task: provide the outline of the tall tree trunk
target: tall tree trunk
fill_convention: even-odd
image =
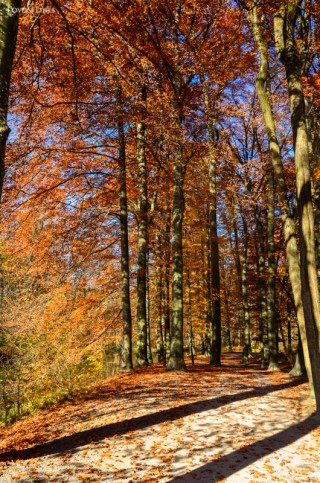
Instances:
[[[194,341],[193,334],[192,313],[192,308],[191,291],[190,274],[190,270],[188,266],[187,271],[186,288],[188,296],[187,310],[187,314],[189,331],[189,351],[192,365],[194,365]]]
[[[268,178],[268,223],[267,228],[268,250],[268,268],[267,291],[267,307],[268,329],[269,361],[268,371],[279,371],[280,369],[278,362],[277,326],[276,319],[276,289],[275,285],[276,277],[276,264],[275,255],[274,232],[274,186],[273,173],[269,171]]]
[[[316,260],[317,266],[318,284],[320,287],[320,181],[317,175],[316,170],[318,168],[320,161],[320,118],[313,114],[312,119],[312,128],[311,130],[314,136],[312,144],[312,161],[311,165],[312,173],[312,191],[314,210],[315,236]]]
[[[316,258],[317,268],[318,284],[320,287],[320,181],[314,175],[313,184],[313,196],[314,212],[315,234],[315,240]],[[319,166],[320,156],[317,160],[317,166]]]
[[[156,299],[157,303],[157,334],[156,343],[158,358],[158,362],[164,364],[165,362],[165,354],[164,331],[164,314],[163,308],[164,292],[163,287],[164,283],[163,276],[163,267],[161,263],[157,270],[157,283],[156,281],[157,289]],[[159,238],[159,247],[161,250],[161,242]]]
[[[226,343],[229,352],[232,352],[232,341],[231,324],[230,315],[229,304],[228,300],[229,294],[226,288],[225,287],[224,294],[224,302],[226,313]]]
[[[210,224],[209,219],[210,207],[206,217],[206,229],[207,237],[201,236],[201,249],[202,271],[202,276],[205,281],[206,285],[206,306],[205,321],[206,321],[204,338],[203,340],[202,351],[205,356],[210,356],[211,350],[211,342],[212,338],[211,334],[212,328],[212,291],[211,268],[210,243]]]
[[[295,359],[295,363],[293,367],[289,373],[290,376],[300,376],[306,373],[306,370],[304,356],[303,352],[301,336],[300,335],[300,331],[298,331],[298,343],[296,357]]]
[[[170,351],[171,335],[171,324],[170,301],[170,253],[169,249],[170,239],[170,215],[166,221],[165,234],[165,247],[164,251],[165,255],[165,277],[164,284],[165,288],[164,311],[165,325],[164,323],[165,333],[165,365],[169,358]]]
[[[139,195],[138,204],[138,256],[137,279],[137,346],[136,363],[138,368],[148,364],[147,317],[147,247],[148,229],[147,225],[148,219],[147,176],[145,149],[146,141],[146,125],[142,122],[137,123],[137,142],[138,180]],[[146,102],[146,89],[145,85],[142,89],[141,101]]]
[[[269,355],[268,336],[268,321],[267,304],[266,295],[265,272],[265,251],[263,231],[263,223],[259,211],[259,206],[257,206],[255,212],[256,228],[257,234],[258,276],[258,303],[260,306],[260,323],[262,344],[261,359],[261,367],[265,369]]]
[[[121,266],[121,279],[122,301],[123,334],[122,337],[122,347],[121,370],[125,371],[133,369],[132,358],[132,326],[130,296],[130,280],[129,257],[128,226],[127,192],[126,173],[126,150],[124,126],[124,122],[120,114],[118,121],[118,142],[119,188],[120,210]],[[117,92],[117,96],[118,106],[122,106],[122,90],[119,82]]]
[[[181,146],[177,146],[174,155],[173,178],[174,185],[173,190],[172,219],[172,325],[171,334],[170,353],[167,368],[169,370],[186,370],[184,359],[183,346],[183,257],[182,246],[183,230],[184,204],[184,192],[183,187],[184,177],[182,161],[182,150]]]
[[[151,341],[150,315],[150,288],[149,267],[149,247],[148,249],[149,243],[147,239],[147,252],[146,263],[147,267],[146,276],[146,324],[147,346],[147,356],[148,364],[153,364],[152,348]]]
[[[287,196],[287,191],[282,160],[276,130],[271,104],[266,88],[266,83],[269,75],[268,54],[268,48],[264,38],[262,21],[258,13],[258,8],[259,2],[256,1],[249,17],[260,57],[260,70],[256,80],[256,88],[263,115],[265,125],[269,143],[269,151],[274,174],[274,178],[282,220],[282,227],[284,236],[290,281],[291,284],[297,318],[300,331],[308,376],[312,390],[313,385],[312,376],[306,332],[304,313],[302,303],[299,253],[297,243],[295,221],[291,213]]]
[[[221,308],[220,285],[219,250],[218,238],[217,219],[217,166],[215,149],[217,140],[217,133],[214,119],[212,116],[208,88],[206,81],[202,78],[207,119],[209,142],[209,190],[210,194],[209,213],[209,236],[210,256],[211,300],[211,310],[210,319],[211,327],[210,334],[211,338],[210,345],[210,365],[221,366]]]
[[[247,274],[248,260],[248,230],[246,221],[243,215],[242,217],[243,225],[243,241],[244,245],[243,252],[243,257],[241,269],[241,284],[242,300],[244,316],[244,344],[242,356],[242,361],[244,364],[248,364],[251,351],[251,343],[250,328],[251,324],[250,317],[250,312],[248,298]]]
[[[317,411],[320,413],[320,305],[315,253],[314,219],[311,190],[308,137],[306,123],[305,102],[301,78],[302,72],[301,58],[297,44],[296,33],[298,15],[303,15],[301,8],[301,1],[295,0],[282,6],[274,17],[274,25],[276,48],[279,58],[285,68],[289,94],[290,107],[294,146],[296,176],[297,200],[299,219],[300,249],[300,270],[302,290],[302,300],[314,389],[317,407]]]
[[[7,140],[10,130],[7,124],[7,119],[10,83],[13,62],[16,46],[18,27],[18,21],[21,4],[21,0],[2,0],[0,7],[0,202],[1,200],[2,190],[5,172],[5,153]]]

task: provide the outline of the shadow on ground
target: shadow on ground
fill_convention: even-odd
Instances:
[[[230,453],[222,456],[214,460],[183,475],[177,476],[167,482],[170,483],[188,483],[201,480],[213,483],[219,482],[222,478],[226,478],[243,469],[260,459],[296,441],[304,435],[320,426],[320,421],[319,417],[315,415],[311,415],[306,419],[286,429],[266,438],[245,446]]]
[[[170,421],[174,421],[193,414],[198,414],[209,410],[216,409],[224,405],[244,400],[248,398],[260,397],[267,394],[298,386],[306,381],[300,379],[296,379],[284,384],[270,385],[229,395],[198,401],[191,403],[185,404],[153,413],[82,431],[74,434],[61,437],[49,442],[40,444],[24,450],[14,450],[0,454],[0,460],[3,461],[27,460],[33,458],[57,454],[62,454],[67,451],[73,453],[79,448],[91,443],[95,443],[107,438],[110,438],[116,435],[123,435],[132,431],[138,430]],[[312,430],[315,426],[314,419],[310,418],[309,419],[280,433],[265,440],[266,441],[270,440],[271,445],[280,444],[281,447],[298,438],[293,436],[296,432],[294,428],[298,429],[306,424]],[[204,470],[210,473],[213,469],[214,463],[205,464]],[[259,458],[263,455],[255,456],[255,460]],[[245,450],[241,449],[239,455]],[[275,450],[270,449],[269,453]],[[245,466],[251,463],[248,461]],[[256,443],[253,446],[260,444]]]

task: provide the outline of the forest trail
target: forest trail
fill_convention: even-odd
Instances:
[[[290,378],[287,373],[267,373],[254,364],[244,367],[238,354],[224,354],[221,368],[210,368],[205,358],[197,357],[195,367],[189,365],[186,373],[167,372],[159,365],[114,376],[91,388],[87,394],[70,403],[39,412],[2,431],[0,447],[0,482],[109,482],[118,483],[141,482],[246,482],[250,483],[291,482],[320,482],[320,434],[319,423],[313,415],[314,403],[308,398],[308,387],[305,380]]]

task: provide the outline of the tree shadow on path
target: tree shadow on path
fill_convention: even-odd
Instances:
[[[167,482],[170,483],[188,483],[196,481],[204,481],[212,483],[216,483],[228,477],[252,464],[258,460],[296,441],[313,430],[318,428],[320,424],[319,416],[313,414],[303,421],[293,425],[288,428],[273,435],[240,448],[226,455],[221,456],[214,460],[183,475],[177,476]]]
[[[163,410],[149,414],[82,431],[72,435],[64,436],[49,442],[39,444],[23,450],[14,450],[0,454],[0,461],[4,461],[27,460],[31,458],[40,457],[62,453],[69,451],[74,452],[79,448],[88,444],[98,442],[106,438],[110,438],[116,435],[123,435],[129,432],[146,428],[155,425],[170,421],[174,421],[187,416],[204,412],[209,410],[216,409],[222,406],[250,398],[261,397],[267,394],[298,386],[306,382],[300,378],[286,383],[275,386],[270,385],[238,393],[195,402]]]

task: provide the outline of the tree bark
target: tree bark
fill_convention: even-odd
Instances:
[[[170,351],[171,337],[171,324],[170,301],[170,253],[169,249],[170,239],[170,218],[169,216],[166,222],[165,233],[165,247],[164,251],[165,255],[165,278],[164,283],[165,289],[164,310],[164,314],[165,344],[165,365],[169,358]]]
[[[148,366],[147,320],[147,250],[148,228],[147,224],[148,220],[147,176],[145,149],[146,141],[146,125],[142,122],[137,123],[137,142],[138,180],[139,195],[138,204],[138,256],[137,279],[137,346],[136,361],[137,367]],[[142,90],[141,102],[145,102],[147,96],[145,86]]]
[[[320,304],[316,265],[314,227],[314,216],[312,203],[307,126],[306,121],[305,102],[301,77],[302,73],[301,57],[297,43],[296,34],[298,15],[303,15],[301,11],[301,1],[295,0],[283,5],[274,17],[274,25],[276,48],[279,58],[285,68],[288,87],[294,148],[296,176],[297,198],[299,221],[300,247],[300,270],[302,294],[302,302],[305,320],[305,324],[313,382],[313,387],[318,413],[320,411]],[[301,332],[302,342],[304,336]]]
[[[243,215],[242,217],[243,227],[243,241],[244,245],[243,252],[243,258],[241,266],[241,285],[242,301],[244,316],[244,344],[242,356],[242,361],[244,364],[248,364],[251,353],[251,348],[250,325],[251,327],[250,312],[248,298],[247,273],[247,269],[248,263],[247,259],[248,255],[248,230],[246,221]]]
[[[274,233],[274,186],[273,173],[269,171],[268,178],[268,221],[267,228],[268,250],[268,268],[267,291],[267,307],[268,329],[269,362],[268,371],[280,371],[278,360],[277,328],[276,315],[276,288],[275,284],[277,267],[276,266],[275,254]]]
[[[268,52],[268,48],[263,36],[263,25],[258,13],[258,6],[259,2],[255,2],[254,6],[249,15],[249,17],[260,58],[260,68],[259,73],[256,79],[256,89],[261,107],[269,143],[269,149],[278,199],[278,203],[281,211],[282,223],[282,228],[284,236],[288,266],[290,283],[291,283],[296,313],[301,336],[309,381],[312,389],[312,376],[306,332],[304,313],[302,305],[302,300],[299,253],[296,236],[295,225],[295,221],[290,211],[287,195],[287,190],[280,150],[272,109],[268,94],[266,88],[266,83],[269,75]]]
[[[187,310],[187,314],[189,331],[189,351],[192,365],[194,365],[194,340],[193,333],[192,312],[192,308],[191,291],[190,274],[190,270],[188,266],[187,271],[186,287],[188,296]]]
[[[148,237],[147,239],[147,243],[146,266],[146,324],[147,346],[147,356],[148,364],[153,364],[152,348],[151,339],[150,315],[150,307],[151,303],[150,296],[150,289],[149,266],[149,246]]]
[[[260,310],[260,322],[262,346],[261,357],[261,367],[265,368],[269,357],[268,334],[268,318],[266,294],[265,271],[265,247],[263,229],[263,223],[259,211],[259,206],[257,206],[255,211],[255,215],[257,236],[257,249],[258,261],[257,265],[258,271],[258,302]]]
[[[173,180],[174,184],[173,193],[172,218],[172,323],[170,349],[170,353],[167,368],[169,370],[186,370],[184,359],[183,342],[183,256],[182,247],[184,207],[184,189],[183,191],[184,176],[182,162],[182,148],[177,146],[174,153]]]
[[[131,314],[130,291],[129,247],[128,236],[128,219],[127,196],[126,169],[126,150],[124,124],[121,113],[117,122],[118,130],[118,144],[119,188],[120,210],[120,234],[121,256],[121,277],[122,307],[123,330],[122,339],[122,347],[121,370],[125,371],[133,369],[132,358],[132,323]],[[122,106],[122,92],[121,85],[118,83],[117,96],[118,107]]]
[[[19,12],[21,5],[21,0],[2,0],[0,7],[0,202],[1,198],[5,171],[5,153],[7,140],[10,130],[7,121],[10,83],[11,79],[12,68],[16,46],[18,27]]]
[[[211,328],[210,333],[210,365],[217,366],[221,366],[221,308],[220,285],[219,250],[217,222],[217,166],[215,150],[217,139],[217,133],[214,120],[211,112],[208,88],[206,81],[202,79],[207,120],[209,143],[209,191],[210,195],[209,210],[209,236],[210,258],[210,276],[211,280],[210,287],[211,308],[210,319]]]
[[[306,373],[306,369],[305,364],[303,351],[301,338],[300,334],[300,330],[298,333],[298,343],[296,356],[295,361],[295,363],[293,367],[289,373],[289,375],[295,377],[304,375]]]
[[[158,359],[158,362],[164,364],[165,362],[165,354],[164,331],[164,319],[163,308],[164,292],[163,288],[164,284],[163,277],[163,266],[161,263],[157,270],[157,283],[156,281],[157,289],[156,299],[157,303],[157,333],[156,343]],[[159,236],[159,247],[161,250],[161,242]]]

